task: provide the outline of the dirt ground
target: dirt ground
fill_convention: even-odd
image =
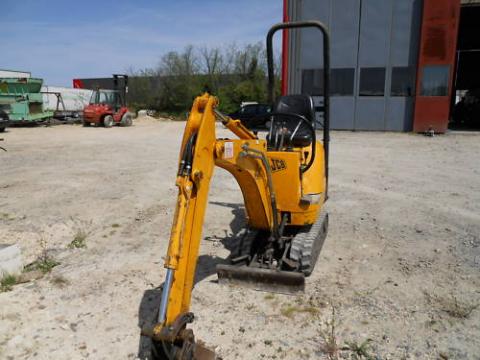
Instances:
[[[222,169],[217,170],[212,184],[192,305],[196,318],[193,328],[196,334],[225,359],[326,359],[338,344],[340,358],[389,359],[480,359],[480,228],[480,134],[452,134],[430,138],[407,134],[333,132],[332,141],[329,211],[331,227],[318,264],[308,281],[305,294],[294,297],[225,286],[216,283],[215,266],[228,256],[223,239],[229,239],[242,227],[244,219],[241,194],[233,178]],[[14,286],[12,291],[0,293],[0,359],[136,359],[148,345],[139,335],[139,326],[151,318],[159,299],[157,287],[163,282],[164,272],[162,258],[166,252],[176,195],[174,183],[179,145],[184,123],[138,120],[132,128],[85,128],[70,125],[32,128],[14,128],[2,135],[8,153],[0,152],[0,243],[19,243],[26,265],[45,253],[60,264],[42,279]],[[76,235],[76,246],[70,246]]]

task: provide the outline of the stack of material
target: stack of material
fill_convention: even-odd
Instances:
[[[76,119],[81,118],[84,107],[88,105],[93,91],[86,89],[80,89],[52,86],[43,86],[41,90],[43,97],[44,109],[54,112],[54,118],[61,120]]]
[[[7,114],[11,123],[34,123],[46,120],[53,116],[53,111],[44,111],[43,106],[43,97],[40,91],[44,80],[30,77],[28,78],[0,78],[0,112]]]

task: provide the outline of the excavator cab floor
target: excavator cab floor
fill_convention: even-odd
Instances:
[[[239,266],[231,265],[222,265],[217,265],[217,273],[220,284],[225,284],[238,285],[244,287],[251,288],[255,290],[271,292],[283,294],[295,294],[299,292],[303,292],[305,288],[305,277],[303,273],[290,271],[284,271],[272,270],[261,268],[251,267],[243,265]]]

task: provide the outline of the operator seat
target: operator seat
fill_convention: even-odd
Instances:
[[[275,147],[275,139],[278,138],[277,132],[282,128],[286,129],[286,137],[290,138],[291,134],[294,132],[300,121],[298,117],[288,115],[292,114],[296,114],[303,117],[314,125],[315,117],[314,103],[312,97],[308,95],[286,95],[277,98],[272,111],[272,125],[267,136],[267,141],[270,147]],[[312,142],[312,137],[311,130],[306,126],[308,125],[302,123],[293,138],[291,144],[285,144],[294,147],[308,147]]]

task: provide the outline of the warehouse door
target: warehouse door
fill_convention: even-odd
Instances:
[[[421,11],[421,1],[417,0],[362,0],[358,68],[359,77],[356,102],[355,122],[354,129],[365,130],[410,131],[412,127],[416,65],[418,54],[418,45],[419,23]]]
[[[390,131],[411,131],[413,122],[416,70],[418,56],[419,36],[422,6],[421,0],[404,0],[400,1],[393,1],[393,11],[388,72],[387,76],[385,130]]]
[[[358,53],[360,10],[361,0],[346,0],[324,1],[307,0],[301,3],[300,18],[320,20],[328,26],[331,34],[331,82],[330,86],[331,106],[331,127],[335,129],[345,129],[350,130],[354,128],[355,118],[355,107],[356,77]],[[295,93],[299,91],[313,96],[316,106],[321,106],[324,92],[323,81],[322,41],[320,40],[320,35],[316,29],[305,29],[298,33],[291,49],[295,54],[292,59],[293,63],[292,68],[297,68],[296,72],[300,77],[295,76],[291,77],[290,92]],[[296,47],[296,40],[300,39],[300,48]],[[317,119],[319,123],[323,121],[317,113]]]
[[[335,129],[353,129],[355,116],[355,76],[357,64],[359,35],[358,33],[360,18],[360,0],[337,0],[332,2],[332,6],[330,28],[332,36],[331,47],[331,60],[333,65],[331,71],[331,86],[330,90],[331,98],[331,121]]]
[[[384,130],[385,116],[385,98],[387,67],[389,51],[389,43],[391,22],[392,0],[362,0],[361,13],[358,68],[359,74],[359,81],[358,83],[355,122],[354,128],[358,130]]]
[[[303,0],[297,2],[298,8],[294,13],[293,19],[302,20],[320,20],[329,27],[331,35],[331,129],[411,131],[416,70],[416,64],[418,56],[419,25],[423,0]],[[304,30],[296,34],[291,45],[292,56],[292,70],[295,71],[289,91],[295,93],[301,89],[302,93],[313,95],[315,99],[323,95],[323,66],[319,36],[315,31]],[[297,39],[301,46],[296,47]]]

